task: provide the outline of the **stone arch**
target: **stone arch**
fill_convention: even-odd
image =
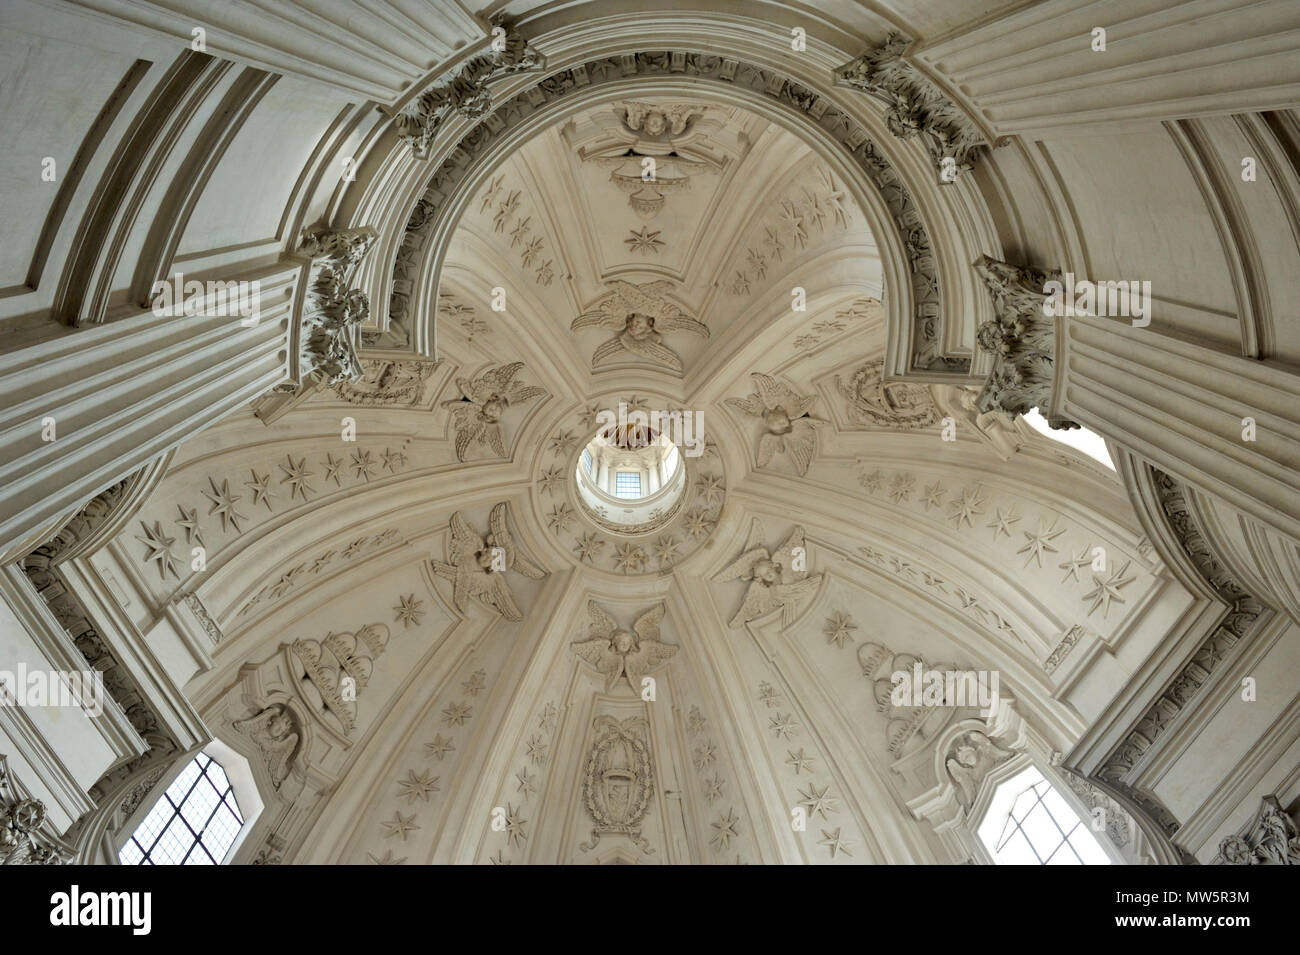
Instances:
[[[966,288],[966,250],[939,251],[909,178],[882,152],[862,122],[831,93],[749,60],[681,50],[653,50],[609,55],[581,62],[550,74],[497,103],[495,110],[455,141],[429,151],[442,158],[407,215],[404,233],[393,256],[391,280],[385,277],[387,261],[371,263],[372,300],[389,302],[388,321],[403,328],[417,310],[436,316],[436,293],[445,251],[470,198],[512,150],[574,112],[629,94],[646,95],[705,89],[802,137],[841,176],[863,211],[882,250],[889,328],[906,333],[909,368],[952,380],[963,380],[971,373],[971,359],[942,355],[941,331],[943,310],[982,309],[985,303]],[[421,320],[396,347],[432,355],[436,348],[432,323]]]

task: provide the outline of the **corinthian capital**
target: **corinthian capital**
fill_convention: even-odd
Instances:
[[[300,356],[302,378],[314,373],[331,384],[360,379],[362,372],[354,341],[357,327],[369,316],[369,302],[364,292],[349,286],[357,266],[375,240],[374,230],[367,228],[307,234],[299,250],[313,258],[303,311]]]
[[[1049,414],[1056,356],[1055,319],[1045,314],[1044,303],[1049,298],[1044,286],[1050,281],[1062,278],[1059,271],[1014,266],[987,256],[982,256],[972,265],[992,296],[995,317],[979,326],[976,336],[978,346],[994,355],[995,364],[975,404],[981,412],[998,411],[1009,416],[1026,413],[1040,407],[1052,428],[1075,428],[1078,424]]]
[[[887,105],[886,122],[891,133],[898,138],[920,137],[936,165],[942,170],[947,158],[957,169],[970,170],[979,150],[985,147],[987,141],[964,111],[951,101],[934,82],[903,57],[912,42],[900,33],[891,32],[884,42],[834,71],[837,83],[870,93]]]

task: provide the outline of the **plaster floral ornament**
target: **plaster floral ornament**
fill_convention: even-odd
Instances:
[[[739,578],[749,582],[743,603],[729,623],[732,628],[762,616],[778,608],[782,609],[785,622],[791,623],[796,602],[801,598],[811,595],[817,588],[822,578],[821,574],[808,575],[803,527],[796,526],[783,544],[771,553],[763,543],[764,533],[760,521],[754,519],[745,551],[734,561],[712,578],[719,583]]]
[[[614,619],[593,601],[588,601],[588,640],[573,643],[571,648],[575,654],[606,677],[605,693],[609,693],[622,677],[635,693],[641,693],[641,678],[661,667],[676,653],[678,648],[660,642],[660,624],[666,609],[662,603],[640,615],[633,624],[632,630],[621,629]]]
[[[456,435],[455,448],[458,460],[465,461],[468,449],[475,442],[485,444],[498,456],[505,457],[507,453],[501,429],[500,422],[507,408],[547,394],[541,387],[521,385],[512,380],[524,366],[521,361],[492,368],[476,379],[457,378],[456,383],[464,398],[443,402],[443,407],[451,411]]]
[[[490,532],[482,538],[472,529],[459,512],[452,513],[450,525],[449,562],[431,561],[434,572],[453,583],[453,602],[459,611],[465,612],[467,599],[473,596],[511,621],[522,620],[522,615],[505,580],[505,572],[510,568],[531,579],[541,579],[547,572],[520,553],[513,542],[507,526],[508,503],[502,501],[492,509],[489,519]]]
[[[598,346],[592,357],[593,367],[601,364],[620,351],[625,351],[680,372],[684,368],[679,355],[663,344],[662,333],[666,331],[685,330],[708,338],[710,333],[708,328],[666,298],[674,283],[664,280],[637,285],[620,280],[612,283],[613,289],[597,300],[594,307],[572,321],[571,331],[591,327],[602,327],[616,332],[615,337]]]
[[[815,450],[816,426],[822,420],[809,415],[817,396],[801,396],[769,375],[756,372],[751,374],[758,391],[745,398],[727,398],[725,404],[747,415],[760,418],[764,425],[764,431],[759,440],[757,455],[757,467],[765,467],[777,453],[787,452],[800,476],[806,474]]]

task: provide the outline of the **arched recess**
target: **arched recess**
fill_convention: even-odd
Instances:
[[[376,316],[381,329],[410,322],[407,343],[396,350],[433,355],[437,286],[448,243],[472,197],[506,157],[542,130],[584,109],[624,97],[707,91],[722,103],[740,106],[800,136],[841,176],[862,209],[883,253],[891,365],[928,380],[972,382],[987,370],[981,360],[944,354],[943,315],[983,316],[990,306],[970,275],[969,262],[983,247],[997,244],[986,210],[951,208],[953,192],[941,193],[920,147],[890,141],[868,98],[830,85],[831,59],[795,69],[766,52],[726,40],[727,28],[705,45],[695,33],[647,51],[644,39],[613,44],[615,52],[593,59],[581,59],[538,80],[538,74],[501,84],[494,111],[466,132],[462,124],[430,149],[432,169],[422,189],[394,187],[393,177],[411,174],[410,162],[392,161],[391,150],[411,148],[389,132],[376,147],[382,169],[369,181],[348,218],[386,223],[379,231],[389,236],[360,277],[374,302],[389,301],[388,314]],[[957,236],[950,246],[936,248],[932,236]],[[407,226],[400,238],[386,227],[398,220]]]

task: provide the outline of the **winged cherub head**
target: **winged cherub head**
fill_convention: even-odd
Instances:
[[[491,369],[475,380],[457,379],[457,384],[465,398],[443,402],[443,407],[451,411],[456,435],[455,451],[459,460],[464,461],[466,452],[473,443],[478,442],[486,445],[500,457],[507,456],[500,423],[507,408],[545,394],[543,389],[518,383],[513,380],[523,366],[519,361]]]
[[[611,283],[613,288],[599,299],[593,308],[585,312],[572,322],[571,330],[593,327],[600,327],[615,332],[615,336],[596,348],[591,361],[598,366],[620,352],[625,352],[677,371],[682,371],[682,361],[678,354],[663,343],[663,332],[688,331],[706,338],[710,335],[707,326],[690,316],[666,297],[674,285],[666,280],[637,285],[620,280]]]
[[[593,601],[588,601],[588,639],[571,644],[574,653],[606,678],[606,692],[610,692],[622,677],[634,692],[639,692],[642,677],[661,666],[676,653],[677,647],[661,642],[659,626],[667,608],[662,603],[642,613],[635,621],[631,630],[621,628],[614,619]]]

